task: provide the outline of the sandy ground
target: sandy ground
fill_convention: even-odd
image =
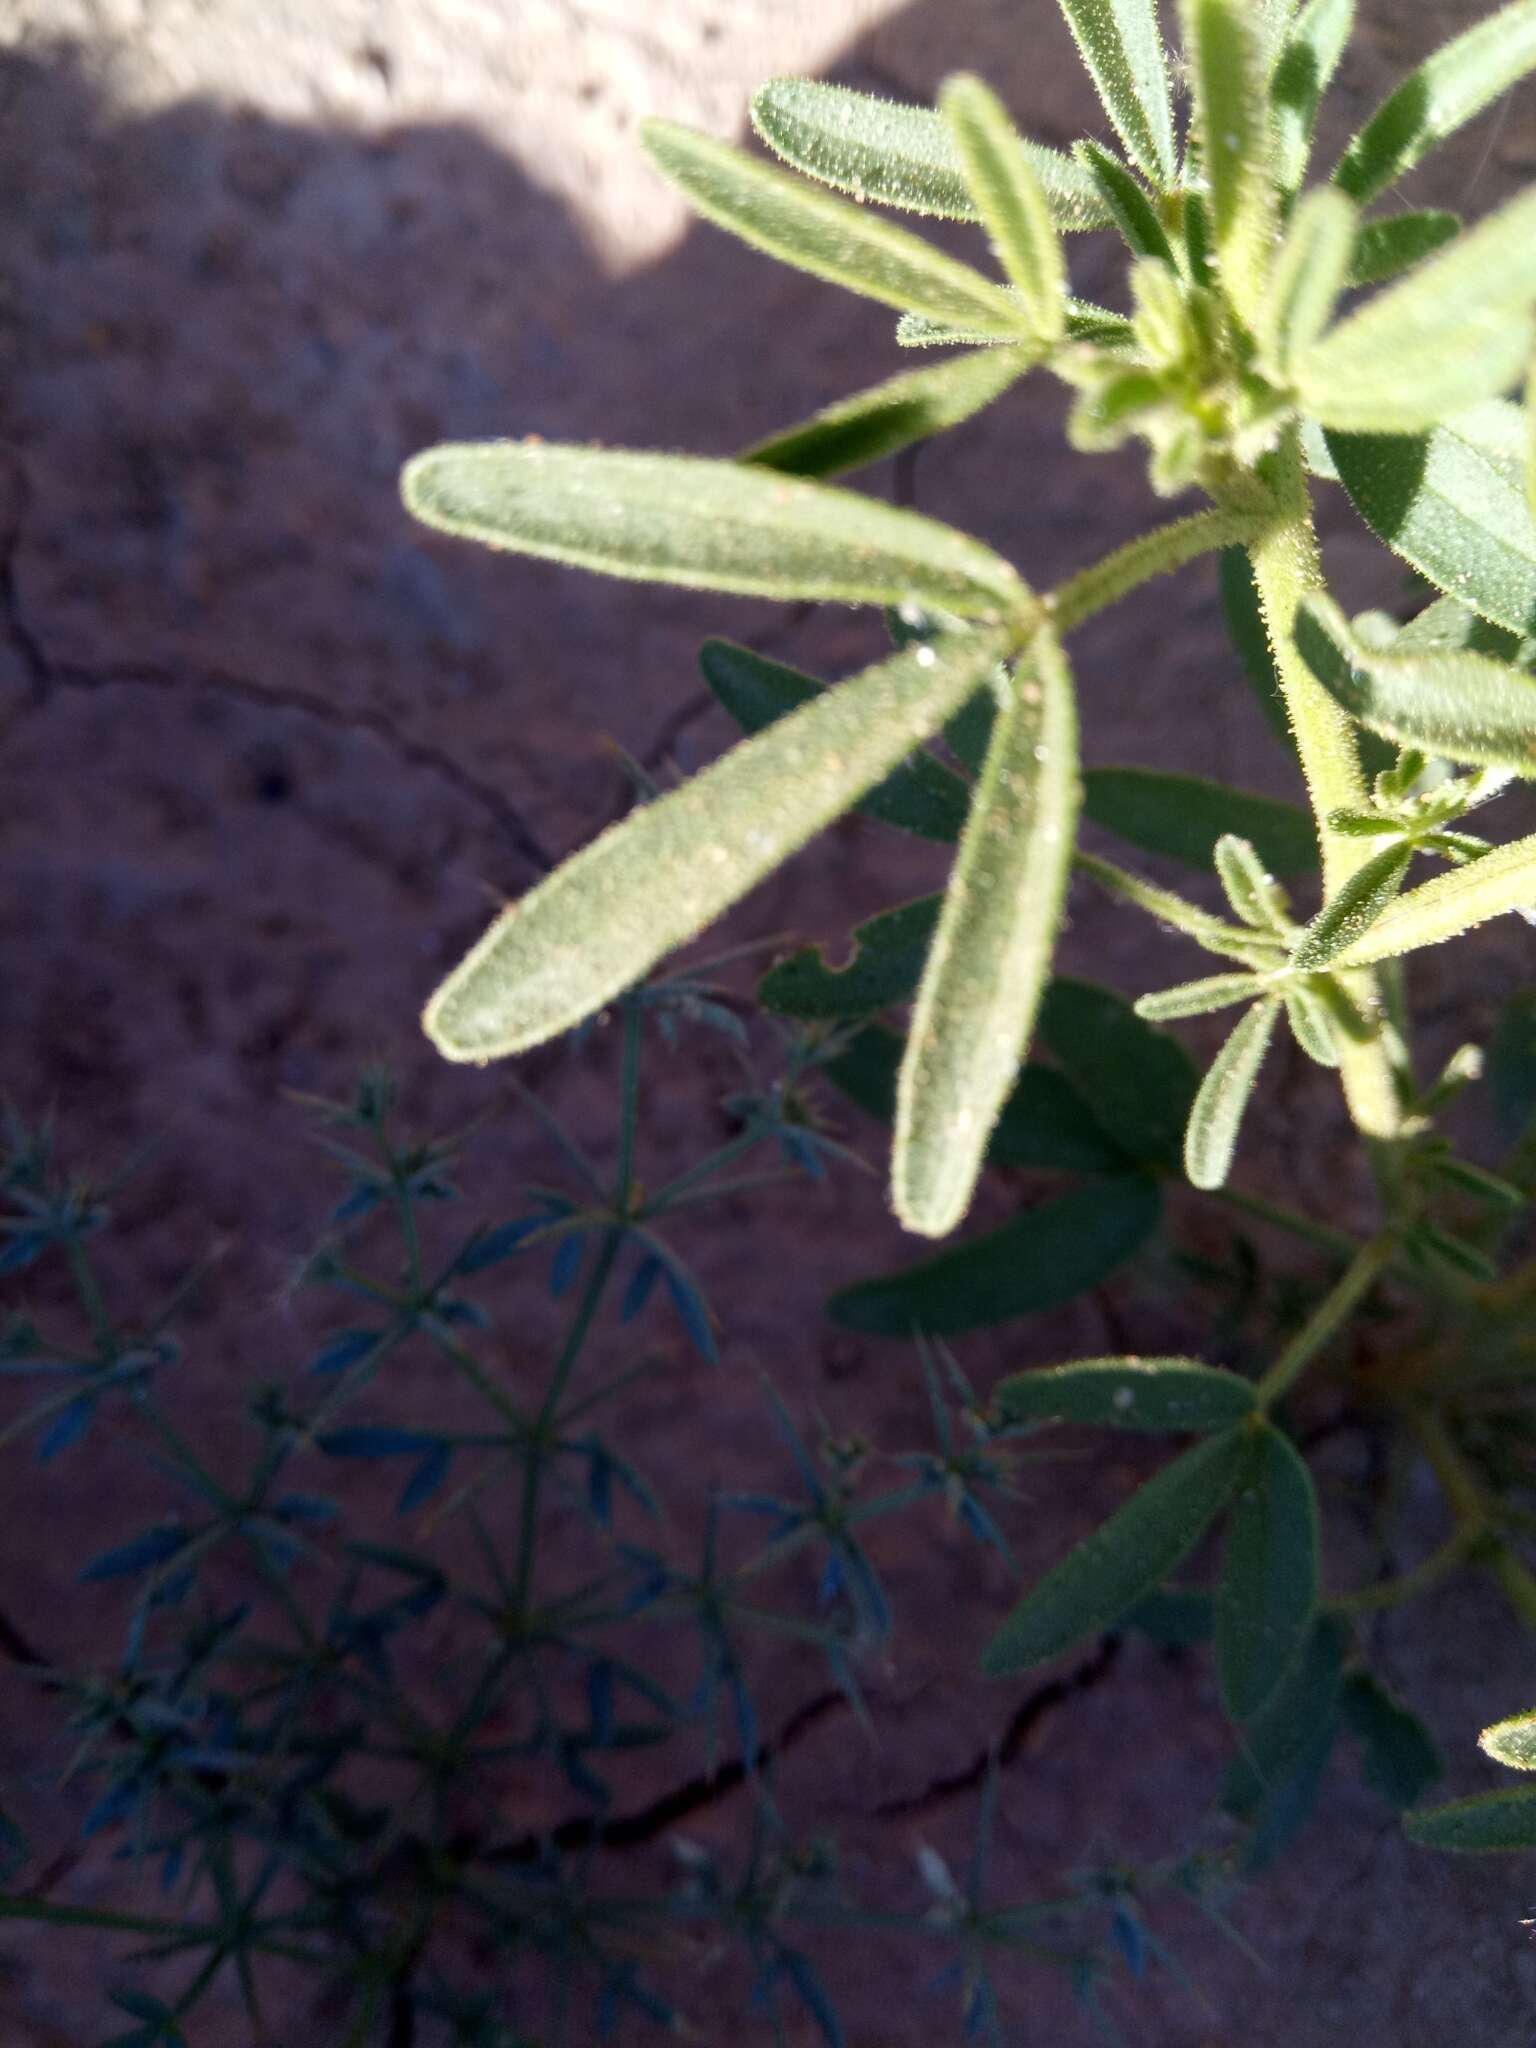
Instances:
[[[646,112],[738,135],[753,84],[790,70],[920,99],[960,65],[989,75],[1032,133],[1059,143],[1094,125],[1089,93],[1048,0],[660,0],[643,10],[570,1],[0,0],[0,944],[4,1085],[26,1107],[57,1103],[65,1140],[101,1161],[162,1138],[127,1207],[123,1271],[149,1285],[223,1239],[232,1250],[193,1321],[195,1414],[215,1436],[291,1330],[271,1303],[318,1216],[315,1176],[285,1090],[343,1091],[362,1060],[386,1054],[420,1123],[471,1116],[495,1081],[435,1063],[413,1029],[420,1002],[498,901],[616,812],[627,788],[612,745],[693,768],[729,737],[718,712],[697,713],[694,650],[706,632],[771,633],[791,657],[836,674],[873,647],[868,621],[833,612],[792,628],[773,608],[609,585],[436,542],[404,519],[394,489],[400,461],[431,440],[524,432],[723,453],[898,365],[888,317],[688,226],[635,141]],[[1346,2037],[1403,2048],[1516,2048],[1536,2034],[1536,1974],[1518,1871],[1417,1855],[1343,1778],[1329,1815],[1240,1917],[1272,1975],[1193,1931],[1190,1950],[1214,2011],[1154,1985],[1142,2013],[1159,2048],[1305,2048]],[[662,1471],[761,1475],[762,1417],[751,1367],[769,1363],[800,1411],[908,1437],[918,1414],[911,1371],[822,1321],[826,1293],[901,1251],[874,1181],[736,1207],[686,1248],[726,1315],[724,1370],[707,1381],[668,1333],[628,1425],[637,1455]],[[1202,1666],[1165,1670],[1143,1649],[1043,1733],[1010,1778],[1001,1873],[1011,1891],[1038,1889],[1106,1838],[1160,1854],[1205,1799],[1223,1740]],[[1005,1594],[956,1546],[886,1561],[908,1618],[895,1664],[877,1678],[878,1748],[838,1732],[797,1749],[790,1790],[808,1826],[837,1824],[856,1867],[902,1864],[921,1837],[962,1842],[970,1812],[881,1820],[874,1809],[968,1760],[1007,1714],[997,1692],[951,1680],[951,1612],[978,1641]],[[1144,618],[1115,613],[1082,638],[1088,758],[1184,766],[1285,794],[1288,774],[1223,648],[1210,572],[1191,571]],[[1047,584],[1142,525],[1155,509],[1133,462],[1064,463],[1056,389],[1026,382],[989,418],[924,455],[920,503],[972,527]],[[1443,1732],[1462,1787],[1477,1726],[1529,1695],[1529,1653],[1475,1588],[1380,1636],[1382,1664]],[[854,919],[935,880],[932,852],[852,821],[794,862],[732,920],[737,938],[792,931],[836,941]],[[7,1571],[60,1656],[92,1654],[111,1610],[61,1598],[80,1556],[88,1510],[58,1479],[13,1471]],[[1359,1200],[1312,1078],[1279,1064],[1245,1159],[1253,1181],[1333,1214]],[[0,2014],[24,2048],[86,2038],[93,1981],[57,1940],[7,1936]],[[1527,972],[1523,927],[1427,965],[1417,988],[1433,1039],[1478,1033]],[[1446,151],[1425,191],[1478,211],[1536,168],[1536,101]],[[1478,8],[1370,3],[1335,125],[1372,104],[1402,64]],[[649,1175],[686,1162],[728,1074],[708,1049],[659,1074],[643,1140]],[[1158,942],[1086,895],[1074,904],[1065,962],[1131,991],[1176,977]],[[605,1144],[614,1052],[603,1033],[526,1062],[527,1077],[594,1149]],[[908,2048],[948,2022],[890,1959],[842,1986],[857,2048]],[[975,1374],[1109,1342],[1089,1306],[967,1347]],[[1026,1560],[1050,1557],[1129,1477],[1112,1466],[1042,1497]],[[514,1120],[482,1170],[488,1204],[551,1167],[536,1128]],[[1069,2037],[1049,1986],[1024,1979],[1016,2039],[1032,2048]],[[1362,598],[1395,589],[1342,524],[1329,559]],[[128,1467],[109,1475],[123,1522],[160,1496]],[[1079,288],[1105,290],[1103,252],[1087,254]],[[786,1713],[805,1674],[774,1679]]]

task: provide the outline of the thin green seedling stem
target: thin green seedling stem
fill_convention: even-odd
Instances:
[[[1287,1205],[1226,1186],[1210,1192],[1212,1197],[1232,1209],[1283,1230],[1300,1239],[1348,1260],[1354,1258],[1361,1249],[1361,1241],[1349,1233],[1311,1218]]]
[[[1410,1410],[1410,1423],[1458,1522],[1479,1538],[1489,1531],[1495,1517],[1493,1505],[1477,1475],[1454,1442],[1440,1413],[1424,1407]],[[1485,1567],[1498,1581],[1510,1603],[1522,1620],[1536,1628],[1536,1576],[1501,1538],[1490,1542]]]
[[[1173,572],[1204,555],[1230,546],[1250,543],[1259,525],[1253,514],[1223,507],[1194,514],[1145,533],[1068,579],[1042,601],[1062,637],[1151,580]]]
[[[1396,1249],[1395,1239],[1385,1232],[1362,1245],[1346,1271],[1257,1386],[1256,1397],[1261,1408],[1270,1408],[1287,1394],[1301,1374],[1344,1325],[1390,1263]]]

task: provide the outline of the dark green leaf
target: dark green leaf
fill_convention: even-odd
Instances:
[[[639,980],[659,959],[694,936],[879,780],[988,673],[1008,644],[1002,634],[980,633],[904,653],[865,671],[740,744],[681,788],[645,804],[575,855],[500,917],[429,1002],[424,1025],[445,1057],[476,1062],[527,1049],[570,1028]]]
[[[1074,1550],[1025,1596],[997,1631],[983,1655],[982,1669],[999,1678],[1038,1665],[1085,1638],[1111,1627],[1150,1592],[1191,1551],[1233,1491],[1244,1455],[1247,1433],[1239,1427],[1214,1437],[1187,1451],[1138,1490],[1112,1517]]]
[[[1385,847],[1349,878],[1308,927],[1293,954],[1293,965],[1299,970],[1320,969],[1356,942],[1398,895],[1413,856],[1413,847],[1402,842]]]
[[[1269,999],[1256,1003],[1236,1027],[1213,1061],[1192,1107],[1186,1132],[1184,1153],[1186,1173],[1192,1185],[1208,1191],[1222,1186],[1227,1178],[1241,1121],[1272,1037],[1280,1006],[1277,1000]]]
[[[1390,281],[1453,239],[1461,230],[1461,219],[1454,213],[1433,209],[1403,213],[1363,224],[1354,248],[1348,283],[1353,287],[1364,287]]]
[[[1165,230],[1142,185],[1113,155],[1089,139],[1074,145],[1074,155],[1099,192],[1103,206],[1120,231],[1132,253],[1140,257],[1155,258],[1175,268],[1173,252]]]
[[[1536,993],[1526,991],[1511,998],[1502,1008],[1489,1053],[1489,1081],[1502,1135],[1511,1144],[1524,1137],[1536,1116]]]
[[[1054,1368],[1034,1369],[1005,1378],[994,1390],[994,1401],[1010,1420],[1058,1420],[1146,1433],[1207,1433],[1232,1426],[1255,1411],[1254,1387],[1236,1374],[1183,1358],[1110,1358],[1077,1361]]]
[[[1300,807],[1193,776],[1132,767],[1089,769],[1085,775],[1084,815],[1147,852],[1173,858],[1203,873],[1210,873],[1217,841],[1225,834],[1237,834],[1249,840],[1270,872],[1286,874],[1316,871],[1319,857],[1315,832],[1309,816]]]
[[[1066,1077],[1047,1067],[1030,1064],[1021,1069],[992,1134],[986,1155],[990,1163],[1002,1167],[1099,1173],[1125,1173],[1130,1161],[1104,1136],[1083,1099]],[[896,1084],[903,1048],[902,1038],[882,1025],[867,1025],[842,1051],[822,1064],[821,1071],[860,1108],[888,1123],[894,1119]]]
[[[786,713],[822,694],[827,686],[812,677],[731,642],[710,639],[700,649],[700,666],[709,689],[748,736],[762,730]],[[967,784],[925,751],[917,751],[860,800],[856,808],[870,816],[921,837],[945,843],[955,843],[963,829],[971,798]]]
[[[1271,1862],[1312,1811],[1335,1736],[1347,1630],[1334,1616],[1319,1614],[1302,1650],[1267,1706],[1240,1730],[1240,1748],[1227,1769],[1221,1795],[1223,1807],[1253,1825],[1246,1867],[1256,1870]]]
[[[482,543],[627,578],[756,595],[885,604],[917,599],[970,615],[1017,609],[1026,593],[1011,568],[979,543],[931,520],[834,487],[731,463],[688,457],[512,441],[444,445],[415,456],[401,474],[405,507],[429,526]]]
[[[1177,1040],[1139,1019],[1124,998],[1092,984],[1059,977],[1049,987],[1039,1015],[1039,1034],[1062,1070],[1075,1085],[1109,1138],[1133,1157],[1153,1167],[1168,1169],[1178,1159],[1184,1126],[1198,1084],[1194,1068]]]
[[[1020,1214],[998,1230],[971,1239],[904,1270],[855,1285],[832,1297],[828,1312],[840,1325],[872,1333],[909,1339],[917,1331],[939,1336],[990,1326],[1055,1305],[1094,1288],[1140,1247],[1156,1224],[1161,1204],[1155,1183],[1138,1174],[1104,1179]]]
[[[1469,865],[1440,875],[1397,898],[1333,964],[1338,970],[1367,965],[1457,937],[1494,917],[1536,907],[1536,834],[1500,847]]]
[[[758,985],[758,999],[769,1009],[781,1015],[816,1021],[838,1021],[870,1015],[910,997],[917,987],[938,917],[941,899],[932,895],[882,913],[853,930],[855,951],[845,968],[832,969],[819,949],[805,948],[775,965]]]
[[[1413,436],[1328,433],[1327,444],[1350,500],[1372,531],[1443,591],[1522,637],[1536,632],[1536,521],[1524,495],[1521,473],[1522,425],[1519,408],[1501,400],[1474,407],[1429,433]]]
[[[1301,1651],[1312,1623],[1317,1599],[1319,1527],[1316,1496],[1310,1474],[1288,1437],[1267,1423],[1253,1432],[1231,1515],[1216,1611],[1216,1658],[1224,1706],[1231,1719],[1245,1723],[1266,1706]]]
[[[1536,0],[1517,0],[1440,48],[1396,88],[1351,143],[1333,174],[1336,184],[1363,205],[1411,169],[1434,146],[1472,119],[1536,65]]]
[[[1310,0],[1288,35],[1272,74],[1270,93],[1275,125],[1276,176],[1282,191],[1294,192],[1302,183],[1310,153],[1318,104],[1337,68],[1354,23],[1354,0]]]
[[[1030,368],[1033,358],[1027,350],[993,347],[973,351],[920,370],[900,374],[866,391],[827,407],[805,422],[744,450],[739,461],[806,478],[828,478],[858,469],[955,426],[992,403]]]
[[[1340,1701],[1345,1725],[1361,1747],[1364,1774],[1368,1783],[1393,1805],[1401,1809],[1412,1806],[1442,1774],[1443,1766],[1437,1745],[1420,1718],[1405,1707],[1368,1671],[1355,1671],[1345,1681]]]
[[[768,146],[798,170],[856,198],[882,202],[919,214],[968,221],[976,216],[947,125],[934,109],[888,101],[817,81],[781,77],[759,88],[752,102],[752,122]],[[1025,143],[1031,163],[1046,192],[1056,224],[1067,231],[1107,225],[1092,184],[1068,158],[1039,144]]]
[[[1536,1850],[1536,1788],[1488,1792],[1435,1807],[1405,1814],[1402,1825],[1409,1839],[1427,1848],[1446,1851],[1477,1853]]]
[[[1176,162],[1173,133],[1168,60],[1159,29],[1155,0],[1061,0],[1062,8],[1107,113],[1133,162],[1157,188],[1173,185]]]
[[[1211,1594],[1198,1588],[1166,1587],[1150,1594],[1125,1615],[1120,1625],[1124,1629],[1138,1629],[1160,1646],[1168,1649],[1189,1647],[1210,1640],[1214,1627],[1214,1606]]]

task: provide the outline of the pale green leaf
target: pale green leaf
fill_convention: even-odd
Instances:
[[[1158,24],[1155,0],[1061,0],[1062,9],[1107,113],[1134,164],[1159,188],[1172,187],[1176,167],[1168,63]]]
[[[752,123],[768,146],[796,169],[855,198],[882,202],[920,215],[961,220],[976,218],[962,168],[943,117],[929,108],[883,100],[842,87],[804,79],[780,78],[761,86],[752,101]],[[1068,231],[1102,227],[1108,223],[1092,183],[1069,158],[1040,144],[1023,145],[1045,191],[1057,226]]]
[[[1518,406],[1495,399],[1466,410],[1424,436],[1328,434],[1328,448],[1351,502],[1374,533],[1441,589],[1521,637],[1536,632],[1536,521],[1523,486],[1524,426]]]
[[[1296,946],[1292,963],[1298,970],[1313,970],[1327,965],[1358,941],[1398,894],[1414,854],[1412,845],[1398,842],[1385,848],[1353,873],[1313,920]]]
[[[1281,964],[1281,950],[1276,941],[1266,939],[1253,930],[1233,925],[1188,902],[1183,898],[1097,857],[1078,851],[1074,865],[1112,895],[1137,907],[1168,928],[1183,932],[1209,951],[1257,967]]]
[[[1288,383],[1294,364],[1317,342],[1333,315],[1339,297],[1345,287],[1357,245],[1358,213],[1351,203],[1338,192],[1324,186],[1304,195],[1297,205],[1277,255],[1255,331],[1263,359],[1278,383]]]
[[[805,422],[769,437],[741,453],[739,461],[802,477],[827,478],[858,469],[951,428],[986,408],[1024,374],[1037,358],[1030,347],[997,347],[970,352],[927,368],[897,375],[876,386],[826,407]]]
[[[1256,1410],[1253,1384],[1233,1373],[1179,1357],[1105,1357],[1009,1375],[994,1388],[993,1400],[1008,1421],[1055,1420],[1148,1433],[1208,1433],[1232,1426]]]
[[[1338,1068],[1339,1054],[1326,1004],[1310,989],[1296,982],[1283,987],[1282,994],[1292,1032],[1304,1053],[1316,1063],[1327,1068]]]
[[[1089,769],[1084,775],[1084,815],[1145,851],[1175,859],[1205,874],[1210,870],[1217,841],[1226,833],[1239,833],[1254,844],[1267,869],[1287,873],[1314,871],[1318,865],[1318,848],[1311,818],[1299,807],[1193,776],[1131,767]]]
[[[1288,940],[1292,929],[1287,898],[1256,849],[1245,836],[1230,831],[1218,839],[1212,853],[1219,882],[1235,915],[1245,924],[1267,936]]]
[[[954,346],[1033,349],[1034,345],[1017,336],[1009,339],[928,320],[916,314],[904,313],[896,324],[897,345],[909,348],[948,347]],[[1129,319],[1076,298],[1068,300],[1065,319],[1067,339],[1093,344],[1097,347],[1130,351],[1134,346],[1134,335]],[[1011,287],[1003,288],[1010,297],[1020,297]]]
[[[1134,1006],[1137,1015],[1150,1022],[1163,1023],[1214,1012],[1265,995],[1269,986],[1263,978],[1250,974],[1226,974],[1184,984],[1138,998]]]
[[[645,122],[641,135],[653,160],[703,217],[791,266],[880,302],[1004,338],[1029,334],[1016,302],[978,273],[917,236],[716,139],[665,121]]]
[[[1444,1851],[1475,1853],[1526,1851],[1536,1849],[1536,1789],[1519,1788],[1476,1795],[1436,1807],[1409,1812],[1403,1816],[1403,1828],[1409,1839],[1424,1847]]]
[[[1500,847],[1467,866],[1444,873],[1400,896],[1350,948],[1331,963],[1337,971],[1369,964],[1452,939],[1496,916],[1536,907],[1536,838],[1535,834]]]
[[[1185,1169],[1193,1186],[1209,1191],[1223,1186],[1229,1171],[1240,1124],[1274,1030],[1281,1004],[1272,998],[1254,1004],[1219,1051],[1200,1088],[1191,1111],[1185,1139]]]
[[[1457,411],[1506,389],[1523,372],[1529,356],[1536,289],[1536,192],[1526,192],[1349,315],[1295,364],[1295,384],[1303,409],[1326,426],[1348,432],[1412,433],[1435,426]]]
[[[1334,183],[1363,205],[1416,165],[1427,152],[1482,111],[1536,66],[1536,0],[1516,0],[1436,51],[1392,93],[1353,140],[1333,173]]]
[[[1103,1525],[1075,1549],[1026,1595],[1000,1627],[983,1654],[982,1667],[987,1676],[1002,1677],[1028,1669],[1112,1626],[1153,1589],[1191,1551],[1234,1490],[1246,1452],[1247,1431],[1239,1426],[1196,1445],[1151,1479]]]
[[[1274,143],[1265,66],[1248,0],[1182,0],[1185,47],[1190,63],[1202,164],[1209,182],[1212,237],[1219,271],[1227,297],[1252,328],[1265,312],[1267,280],[1277,228],[1274,176]]]
[[[1223,1703],[1230,1719],[1245,1723],[1268,1704],[1301,1651],[1310,1630],[1317,1602],[1319,1537],[1318,1507],[1312,1478],[1289,1438],[1266,1422],[1253,1433],[1236,1491],[1216,1605],[1216,1658]]]
[[[481,1061],[525,1050],[567,1030],[638,981],[658,960],[694,936],[844,810],[927,737],[1010,648],[1006,634],[987,631],[893,655],[742,743],[681,788],[641,807],[574,856],[504,914],[433,996],[424,1019],[429,1035],[449,1059]]]
[[[1320,683],[1351,716],[1391,739],[1455,760],[1510,768],[1527,775],[1536,774],[1536,678],[1484,655],[1456,649],[1417,651],[1379,650],[1362,644],[1333,600],[1316,596],[1306,599],[1297,614],[1295,636],[1299,652]]]
[[[1462,226],[1459,216],[1442,210],[1418,210],[1368,222],[1360,228],[1351,263],[1348,282],[1351,287],[1365,287],[1390,281],[1455,238]]]
[[[1527,379],[1525,414],[1526,457],[1525,473],[1527,504],[1532,516],[1536,519],[1536,364],[1534,362]]]
[[[978,79],[961,76],[948,81],[941,92],[941,108],[951,130],[977,210],[1003,270],[1022,296],[1031,328],[1043,345],[1055,345],[1065,332],[1066,265],[1043,188],[1000,102]]]
[[[1019,665],[997,717],[915,1006],[900,1084],[892,1172],[892,1204],[905,1227],[929,1236],[944,1236],[959,1222],[969,1204],[988,1139],[1024,1055],[1049,969],[1070,867],[1079,801],[1076,718],[1071,675],[1053,635],[1042,633]]]
[[[1116,159],[1091,139],[1074,144],[1074,156],[1092,179],[1106,209],[1133,254],[1162,261],[1171,268],[1176,264],[1167,234],[1141,183]]]
[[[1291,30],[1273,71],[1270,90],[1275,132],[1276,175],[1282,191],[1293,192],[1302,184],[1310,154],[1318,105],[1337,68],[1354,26],[1354,0],[1310,0]]]
[[[1536,1711],[1514,1715],[1484,1729],[1479,1736],[1479,1746],[1496,1761],[1512,1769],[1529,1771],[1536,1770]]]
[[[1522,645],[1520,635],[1487,619],[1459,599],[1446,596],[1433,601],[1393,635],[1385,650],[1395,654],[1462,651],[1482,654],[1507,664],[1518,665]]]
[[[895,605],[912,598],[973,616],[1019,609],[1028,594],[1012,568],[980,543],[926,518],[841,489],[745,466],[690,457],[514,441],[440,445],[412,458],[401,475],[405,507],[424,523],[465,539],[623,577],[774,597]]]
[[[1096,1287],[1144,1243],[1157,1224],[1161,1199],[1155,1182],[1138,1172],[1102,1177],[1061,1197],[1022,1211],[999,1229],[966,1239],[902,1270],[859,1283],[834,1295],[826,1307],[831,1320],[844,1327],[908,1341],[917,1333],[945,1336],[992,1326],[1050,1308]]]

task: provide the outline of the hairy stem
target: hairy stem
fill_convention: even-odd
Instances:
[[[1148,581],[1174,571],[1202,555],[1233,545],[1252,543],[1258,523],[1251,513],[1220,507],[1187,517],[1147,532],[1069,579],[1043,600],[1062,637]]]

